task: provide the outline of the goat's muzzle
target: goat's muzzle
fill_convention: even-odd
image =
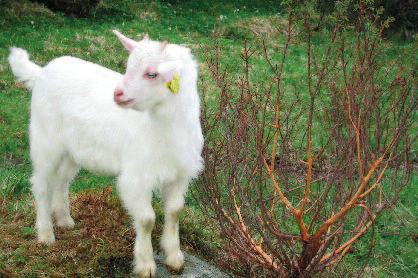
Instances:
[[[134,100],[135,99],[131,99],[127,98],[123,91],[119,89],[116,89],[114,92],[114,100],[118,105],[123,106],[127,106],[131,104]]]

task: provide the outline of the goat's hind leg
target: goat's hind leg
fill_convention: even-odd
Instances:
[[[61,161],[61,157],[57,152],[47,151],[46,149],[42,150],[37,146],[32,144],[31,149],[31,155],[33,166],[33,174],[31,179],[32,185],[32,191],[35,199],[36,213],[36,225],[38,240],[40,243],[51,244],[55,242],[54,230],[53,229],[51,203],[52,205],[53,190],[55,173],[59,167]]]
[[[79,169],[75,163],[69,158],[64,158],[61,163],[55,175],[54,182],[55,183],[52,188],[53,192],[52,198],[51,209],[52,214],[54,217],[56,225],[60,227],[67,228],[73,228],[75,224],[70,214],[69,190],[69,186],[74,177],[77,173]]]
[[[51,244],[55,242],[55,238],[53,228],[50,209],[51,205],[51,193],[49,190],[48,179],[43,171],[35,169],[33,175],[31,179],[32,185],[32,191],[34,195],[35,200],[36,212],[36,226],[37,232],[38,242],[47,244]]]

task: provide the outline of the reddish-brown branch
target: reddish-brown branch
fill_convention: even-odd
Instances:
[[[245,238],[248,242],[248,244],[252,251],[253,251],[258,255],[262,257],[264,261],[266,261],[269,265],[272,268],[278,272],[283,272],[283,268],[278,265],[277,264],[266,252],[262,249],[261,244],[257,244],[247,231],[247,227],[245,225],[242,217],[240,212],[240,208],[239,208],[234,200],[236,211],[238,215],[239,218],[238,223],[231,218],[224,209],[220,209],[224,217],[235,227],[239,227],[242,229],[236,231],[240,234],[241,238]],[[263,261],[259,261],[260,263]]]
[[[360,185],[356,193],[350,201],[337,213],[332,217],[325,222],[317,231],[314,236],[314,238],[320,238],[325,232],[328,228],[342,217],[352,208],[353,208],[356,203],[359,199],[364,189],[369,182],[370,179],[372,175],[380,165],[384,158],[385,157],[381,157],[375,162],[374,163],[368,173],[362,180]]]

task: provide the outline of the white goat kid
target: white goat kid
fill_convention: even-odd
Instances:
[[[100,173],[118,176],[118,188],[122,199],[133,220],[137,232],[134,253],[134,271],[141,277],[154,277],[156,269],[150,235],[154,225],[155,216],[151,205],[152,191],[157,188],[161,189],[165,206],[165,225],[162,237],[162,247],[165,252],[167,267],[179,272],[183,266],[183,255],[180,249],[178,219],[184,203],[184,194],[191,178],[196,177],[203,167],[201,155],[203,140],[200,123],[199,97],[197,93],[197,75],[196,66],[189,49],[176,45],[150,41],[147,36],[138,43],[114,31],[130,54],[125,76],[100,66],[74,57],[59,57],[42,68],[31,62],[26,51],[13,47],[9,59],[13,72],[32,92],[30,131],[31,157],[33,165],[32,188],[36,203],[37,217],[36,225],[39,242],[50,244],[55,241],[52,220],[52,216],[59,227],[73,227],[74,223],[69,210],[69,184],[81,167]]]

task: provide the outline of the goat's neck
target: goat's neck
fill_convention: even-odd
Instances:
[[[193,129],[199,122],[199,103],[185,103],[180,99],[173,103],[167,103],[158,105],[156,108],[152,109],[149,113],[150,118],[154,125],[160,126],[164,128],[170,128]]]
[[[168,128],[179,128],[187,132],[194,132],[195,129],[200,129],[200,102],[197,90],[197,73],[194,67],[194,63],[190,62],[183,70],[182,75],[180,91],[175,97],[168,102],[159,105],[150,111],[150,116],[155,124],[167,127]]]

